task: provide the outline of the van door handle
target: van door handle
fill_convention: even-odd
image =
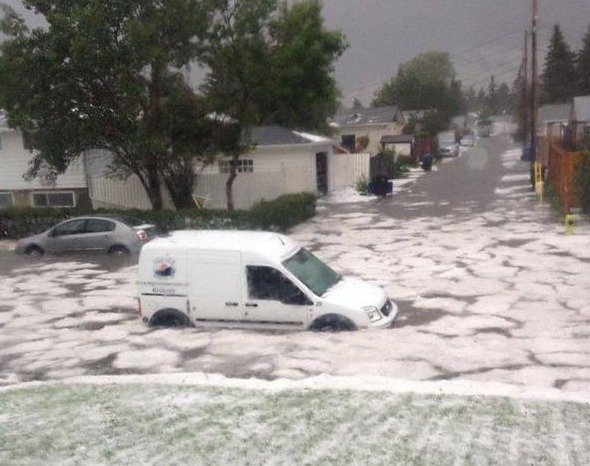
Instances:
[[[258,307],[258,304],[256,303],[246,303],[246,307]]]
[[[225,305],[229,307],[237,307],[238,305],[238,303],[236,302],[226,302]]]

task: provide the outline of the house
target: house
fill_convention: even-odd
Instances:
[[[565,103],[561,104],[551,104],[540,107],[539,111],[538,122],[539,126],[538,130],[538,134],[550,138],[559,138],[563,137],[565,128],[568,124],[571,115],[572,107],[572,103]]]
[[[56,207],[89,207],[90,203],[83,161],[81,160],[72,163],[65,173],[59,176],[54,180],[49,177],[40,176],[31,180],[25,179],[24,175],[28,170],[33,157],[31,152],[27,147],[26,141],[21,132],[8,127],[6,116],[0,112],[0,208],[9,206]]]
[[[329,123],[341,145],[351,152],[361,152],[365,151],[373,156],[379,153],[382,148],[381,141],[384,136],[397,136],[401,135],[405,122],[403,114],[397,106],[388,106],[384,107],[365,108],[356,110],[348,110],[337,113]]]
[[[381,142],[383,149],[389,150],[393,150],[396,155],[410,156],[412,155],[415,142],[415,139],[413,135],[409,135],[391,136],[387,135],[382,137]]]
[[[590,95],[586,96],[582,96],[574,97],[574,100],[570,115],[570,128],[572,132],[571,136],[575,138],[577,144],[586,147],[590,147]]]
[[[238,209],[247,209],[263,199],[272,200],[284,194],[304,192],[311,192],[322,196],[350,186],[361,177],[369,175],[369,154],[353,154],[335,147],[332,139],[317,135],[295,131],[279,126],[261,126],[252,128],[250,136],[254,149],[240,158],[237,167],[238,174],[233,183],[234,206]],[[89,193],[94,207],[150,209],[150,203],[137,177],[132,176],[124,180],[109,178],[106,168],[110,163],[110,154],[95,151],[88,155]],[[231,159],[221,156],[216,162],[204,168],[200,174],[194,195],[203,201],[206,208],[226,209],[226,182],[230,168]],[[163,193],[165,207],[172,208],[168,193]]]

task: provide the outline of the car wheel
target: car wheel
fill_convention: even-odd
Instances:
[[[25,254],[30,257],[41,257],[43,256],[45,252],[41,247],[35,246],[30,246],[30,247],[26,249]]]
[[[130,255],[130,251],[124,246],[113,246],[107,251],[110,256],[122,258],[128,257]]]
[[[310,327],[310,330],[317,332],[332,332],[353,331],[357,329],[354,323],[348,319],[344,317],[336,315],[327,315],[321,317],[314,321]]]
[[[174,310],[163,310],[155,314],[151,320],[150,325],[158,327],[169,327],[180,328],[192,326],[187,316],[178,311]]]

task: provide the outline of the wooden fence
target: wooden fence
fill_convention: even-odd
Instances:
[[[548,140],[548,160],[549,176],[552,186],[555,191],[560,203],[562,213],[569,214],[572,208],[579,207],[580,203],[580,191],[577,181],[577,174],[583,160],[583,156],[581,152],[570,152],[561,147],[558,141],[554,140]]]

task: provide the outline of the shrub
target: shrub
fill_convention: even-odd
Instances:
[[[284,195],[272,201],[262,201],[254,206],[245,216],[254,228],[284,231],[295,225],[299,224],[315,215],[316,201],[315,195],[308,193],[293,194]]]
[[[398,162],[409,167],[418,167],[419,165],[418,161],[413,157],[408,155],[399,155],[397,159]]]
[[[409,172],[409,166],[405,163],[403,161],[397,160],[393,163],[391,171],[391,176],[393,179],[397,179],[404,178],[406,177],[408,172]]]
[[[17,238],[39,233],[70,217],[86,214],[99,214],[122,215],[134,217],[142,221],[156,225],[163,231],[183,229],[244,229],[285,231],[315,215],[316,199],[315,195],[308,193],[284,195],[272,201],[262,201],[247,211],[235,211],[192,209],[178,211],[166,210],[157,211],[101,209],[94,211],[84,211],[76,209],[28,208],[13,207],[0,209],[0,237]]]
[[[363,195],[367,195],[369,190],[369,181],[366,176],[362,175],[355,183],[354,188],[359,194]]]

